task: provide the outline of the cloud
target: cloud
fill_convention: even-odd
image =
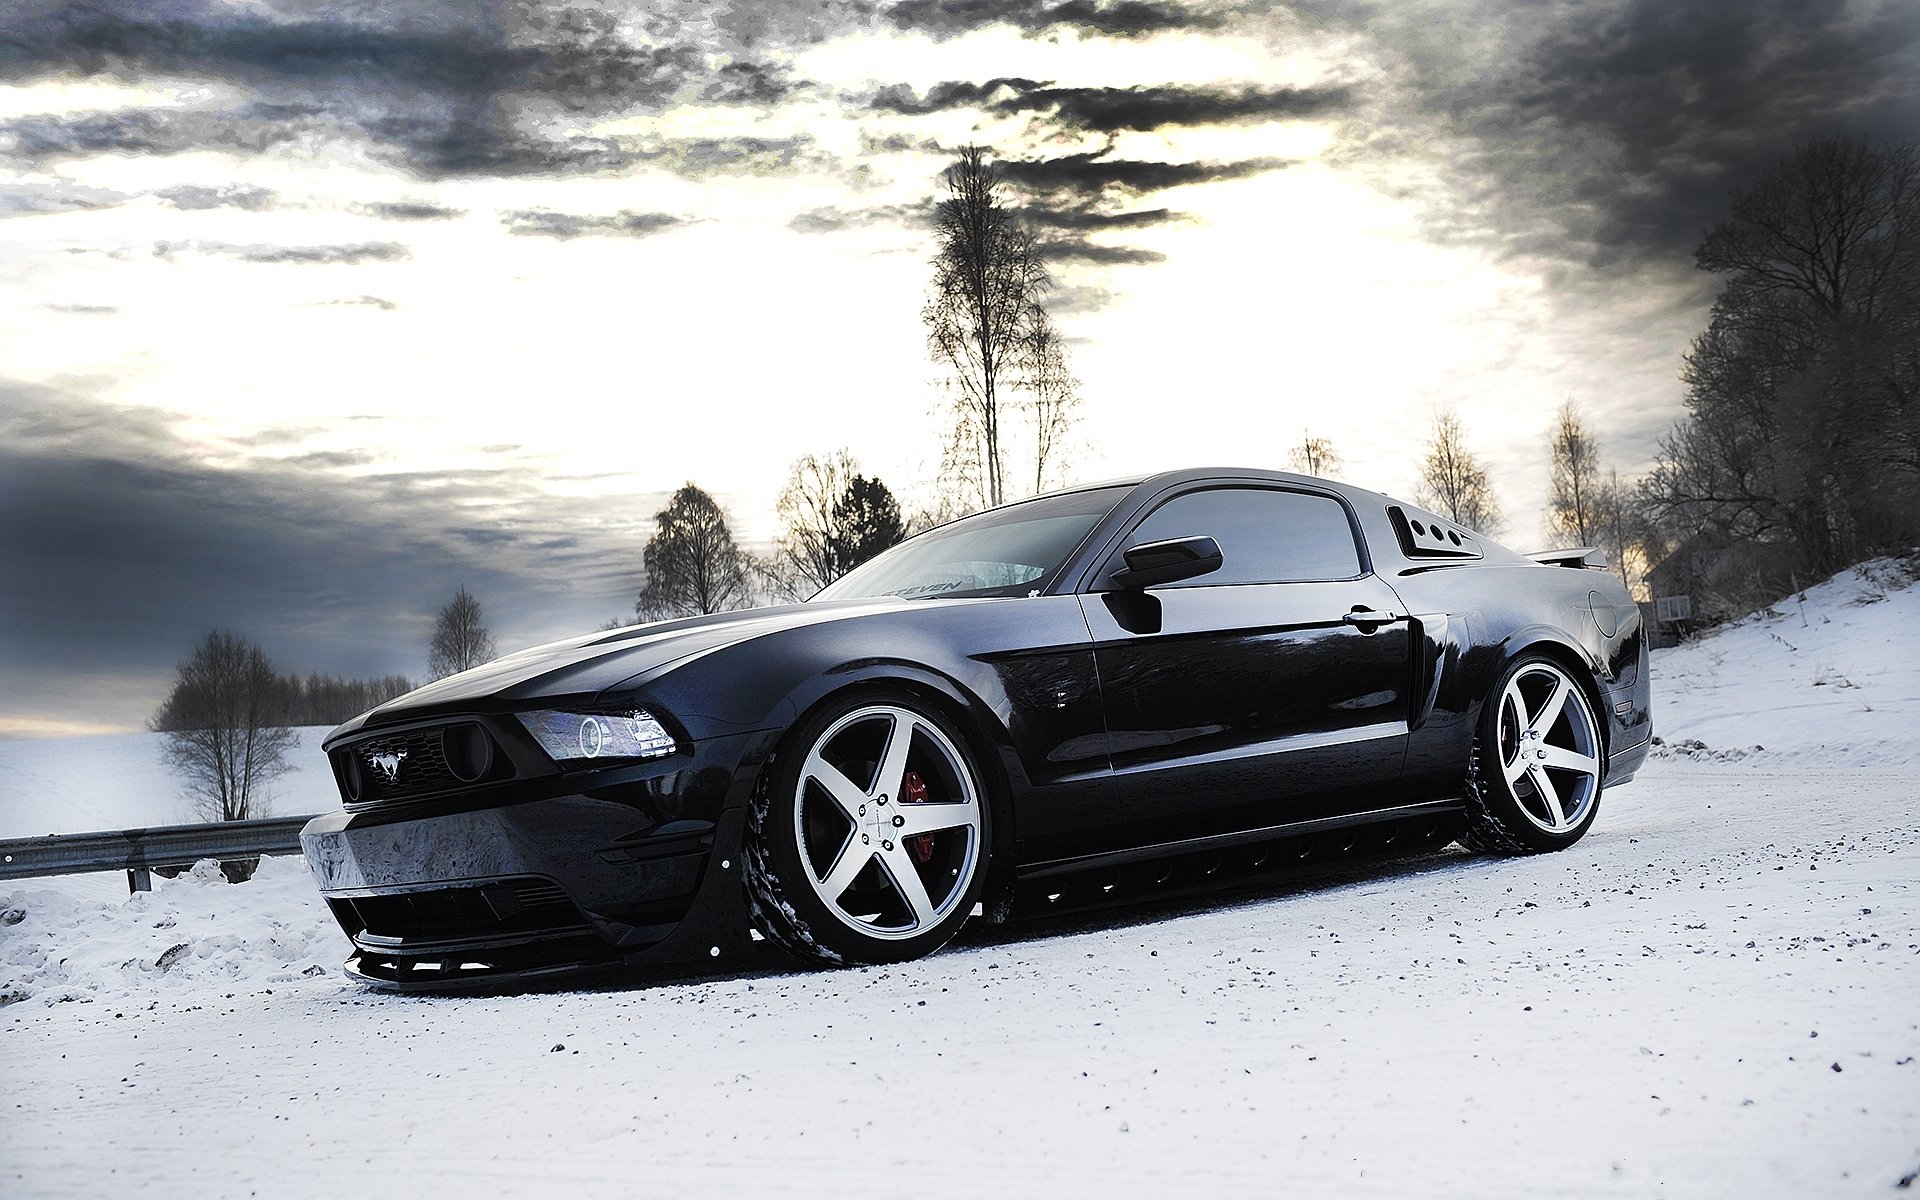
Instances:
[[[1354,97],[1347,87],[1157,86],[1105,87],[1063,87],[1017,77],[1002,77],[979,83],[952,81],[935,84],[923,95],[904,85],[891,85],[878,91],[868,103],[877,110],[915,116],[970,107],[1005,115],[1024,113],[1040,114],[1061,127],[1103,133],[1156,130],[1169,127],[1244,123],[1326,116],[1349,108]]]
[[[488,467],[435,473],[369,473],[378,452],[343,447],[212,466],[174,430],[178,418],[159,410],[103,404],[72,391],[0,381],[0,590],[0,672],[8,681],[0,717],[72,710],[71,695],[110,695],[112,707],[94,718],[136,725],[160,701],[174,665],[211,626],[230,627],[261,642],[282,670],[420,674],[433,614],[462,581],[480,596],[503,650],[597,627],[609,612],[629,610],[639,582],[639,550],[662,495],[635,496],[606,507],[591,546],[577,544],[578,500],[547,495],[535,470]],[[257,435],[297,440],[304,431],[286,428]],[[344,487],[341,467],[355,472]]]
[[[227,105],[31,116],[0,124],[0,153],[30,163],[105,153],[180,153],[204,148],[255,154],[275,147],[306,154],[342,143],[420,177],[570,173],[621,169],[642,161],[703,166],[699,156],[654,155],[624,139],[582,134],[593,119],[661,111],[681,103],[772,105],[809,86],[789,78],[765,53],[795,39],[807,41],[862,22],[861,5],[832,0],[746,16],[693,8],[636,10],[539,4],[462,6],[413,0],[291,13],[253,10],[201,0],[121,0],[114,4],[46,4],[12,20],[0,50],[0,81],[38,79],[53,75],[212,78],[236,85],[245,98]]]
[[[63,180],[52,183],[21,182],[0,184],[0,219],[35,216],[102,209],[122,203],[128,198],[125,194],[74,184]]]
[[[50,311],[73,315],[108,315],[119,312],[118,306],[104,305],[78,304],[50,304],[43,306]]]
[[[1000,101],[1046,87],[1043,82],[1017,77],[992,78],[984,82],[950,81],[934,84],[923,96],[905,84],[889,85],[880,89],[867,103],[874,109],[906,115],[922,115],[967,107],[981,106],[993,101]]]
[[[171,258],[183,253],[194,253],[223,256],[251,263],[332,264],[355,264],[373,261],[392,262],[411,258],[406,246],[391,242],[372,242],[351,244],[300,246],[244,245],[198,240],[178,242],[156,242],[153,249],[155,257]]]
[[[353,306],[377,308],[383,311],[396,311],[399,307],[397,303],[378,296],[362,295],[357,297],[336,299],[317,303],[324,306]]]
[[[1095,242],[1087,238],[1067,237],[1048,237],[1035,240],[1035,249],[1041,260],[1049,262],[1080,262],[1096,265],[1148,265],[1165,261],[1165,254],[1141,248],[1111,245]]]
[[[936,203],[930,198],[916,203],[881,205],[862,208],[822,207],[804,211],[789,220],[789,228],[802,233],[828,233],[883,224],[923,225],[930,221]]]
[[[564,240],[585,236],[612,236],[643,237],[685,223],[685,219],[671,214],[626,210],[610,215],[580,215],[538,210],[507,213],[502,220],[514,235],[544,236]]]
[[[1060,124],[1097,132],[1148,131],[1173,126],[1190,126],[1319,117],[1348,107],[1352,93],[1345,87],[1217,88],[1158,86],[1154,87],[1043,87],[993,101],[989,107],[1000,112],[1038,112],[1050,114]]]
[[[154,194],[173,207],[185,210],[204,210],[220,208],[236,208],[249,211],[261,211],[273,207],[277,196],[269,189],[238,185],[212,187],[192,185],[183,185],[158,191]]]
[[[1397,92],[1393,104],[1368,114],[1346,148],[1352,162],[1395,148],[1431,156],[1452,186],[1452,194],[1434,198],[1434,232],[1441,237],[1491,240],[1512,251],[1604,265],[1686,260],[1705,228],[1722,216],[1730,190],[1751,181],[1799,142],[1841,133],[1889,142],[1911,141],[1920,127],[1920,7],[1907,0],[1865,0],[1847,5],[1765,0],[1732,5],[1703,0],[1591,0],[1518,14],[1494,10],[1472,26],[1449,7],[1367,3],[1343,5],[1329,14],[1376,42],[1382,92]]]
[[[1031,34],[1063,27],[1090,34],[1118,37],[1138,37],[1166,31],[1212,29],[1223,23],[1221,17],[1195,5],[1154,3],[1149,0],[1013,0],[903,0],[885,10],[887,18],[899,27],[926,33],[941,40],[993,25],[1008,25]]]
[[[1188,185],[1239,179],[1288,167],[1289,159],[1263,158],[1231,162],[1201,162],[1181,163],[1113,158],[1108,149],[1041,159],[1003,159],[997,165],[1004,178],[1022,188],[1045,194],[1075,194],[1092,199],[1120,193],[1139,194]]]
[[[374,202],[358,205],[357,210],[366,214],[390,220],[407,221],[420,221],[454,219],[465,215],[465,210],[424,202],[412,201]]]

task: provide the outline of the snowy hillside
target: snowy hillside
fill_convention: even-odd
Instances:
[[[1668,755],[1777,762],[1786,759],[1805,766],[1913,765],[1920,757],[1920,586],[1914,586],[1913,572],[1920,563],[1882,560],[1853,569],[1685,646],[1654,652],[1653,669],[1656,730]]]
[[[296,859],[267,860],[252,883],[227,886],[208,865],[134,899],[81,896],[62,880],[0,886],[0,1055],[14,1107],[0,1127],[0,1194],[89,1197],[115,1189],[323,1198],[348,1187],[396,1197],[438,1186],[510,1197],[781,1194],[799,1196],[1151,1195],[1498,1198],[1887,1196],[1920,1180],[1920,813],[1909,769],[1920,760],[1914,645],[1920,587],[1881,587],[1857,570],[1767,613],[1653,660],[1657,726],[1673,750],[1605,799],[1592,834],[1562,854],[1500,860],[1451,851],[1343,867],[1197,901],[965,932],[938,956],[894,968],[803,973],[769,950],[682,980],[634,980],[565,993],[446,1000],[370,994],[337,974],[347,947]],[[129,759],[96,765],[77,795],[96,805],[152,776]],[[15,816],[62,794],[55,770]],[[33,758],[0,743],[0,771]]]

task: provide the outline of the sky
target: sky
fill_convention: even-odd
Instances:
[[[15,0],[0,23],[0,737],[139,728],[198,639],[215,626],[255,638],[284,671],[422,676],[434,614],[462,584],[476,594],[503,652],[630,616],[653,513],[687,480],[715,493],[750,546],[775,537],[774,499],[798,456],[846,449],[909,505],[929,505],[946,417],[922,322],[941,173],[961,145],[989,146],[1046,257],[1082,405],[1068,474],[1082,482],[1195,465],[1284,466],[1306,433],[1331,440],[1350,482],[1408,495],[1436,412],[1455,411],[1494,478],[1510,544],[1541,545],[1548,422],[1571,399],[1626,479],[1644,471],[1683,406],[1682,357],[1706,321],[1717,280],[1693,268],[1692,251],[1737,188],[1805,139],[1841,135],[1900,142],[1920,134],[1920,6],[1907,1],[1508,0],[1179,4],[1153,0],[800,0],[573,4],[323,0]]]

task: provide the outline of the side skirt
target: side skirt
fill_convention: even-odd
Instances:
[[[1406,854],[1445,846],[1457,836],[1464,821],[1464,801],[1445,799],[1032,864],[1017,871],[1012,916],[1017,918],[1124,903],[1146,896],[1160,897],[1202,892],[1231,883],[1256,879],[1300,867],[1365,857]]]

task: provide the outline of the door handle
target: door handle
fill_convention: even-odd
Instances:
[[[1347,623],[1360,626],[1363,632],[1372,632],[1367,626],[1379,626],[1402,619],[1393,613],[1357,607],[1342,616],[1342,620]]]

